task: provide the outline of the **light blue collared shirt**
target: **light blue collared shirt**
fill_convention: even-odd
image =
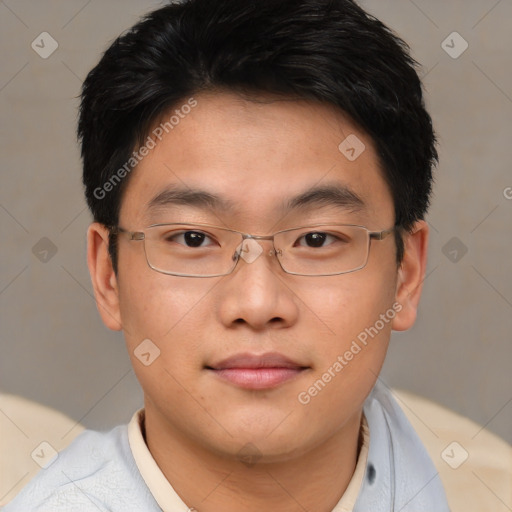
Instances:
[[[162,512],[140,473],[129,445],[127,425],[121,425],[107,432],[84,431],[62,452],[54,463],[46,469],[40,471],[2,511],[13,512]],[[422,443],[389,391],[378,382],[365,402],[364,411],[370,434],[370,442],[364,478],[353,512],[450,512],[439,476]],[[180,506],[175,512],[186,512],[189,508]]]

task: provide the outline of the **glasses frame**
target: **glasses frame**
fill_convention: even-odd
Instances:
[[[368,263],[371,245],[371,240],[382,241],[396,230],[396,226],[380,231],[370,231],[367,227],[354,224],[332,223],[328,224],[324,223],[301,226],[286,229],[278,231],[270,235],[254,235],[229,228],[207,224],[199,223],[192,223],[176,222],[174,223],[159,223],[148,226],[144,229],[150,229],[155,227],[172,226],[179,226],[213,228],[238,234],[242,236],[242,242],[248,239],[259,240],[271,240],[273,247],[269,252],[270,257],[275,255],[278,262],[282,270],[287,274],[308,277],[321,277],[346,274],[355,272],[364,268]],[[299,229],[314,228],[324,226],[332,226],[360,228],[367,232],[367,241],[368,241],[365,261],[360,267],[350,270],[341,272],[325,274],[306,274],[290,272],[283,268],[281,260],[277,256],[282,253],[281,249],[276,249],[274,238],[278,234]],[[145,245],[146,235],[145,231],[133,231],[127,230],[118,225],[110,228],[111,234],[120,234],[127,235],[130,241],[143,241],[144,252],[147,264],[153,270],[162,274],[183,277],[196,277],[201,278],[229,276],[236,268],[240,259],[240,251],[234,253],[232,258],[235,263],[229,272],[218,274],[199,275],[195,274],[187,274],[165,271],[155,268],[149,261]]]

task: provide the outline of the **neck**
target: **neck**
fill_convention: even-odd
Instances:
[[[353,474],[358,457],[361,410],[330,438],[301,455],[277,462],[259,462],[242,464],[236,457],[219,454],[198,444],[168,423],[146,402],[145,419],[145,430],[146,442],[153,457],[166,478],[183,501],[198,512],[253,512],[272,507],[283,512],[295,512],[299,510],[314,510],[320,512],[331,512],[347,488]]]

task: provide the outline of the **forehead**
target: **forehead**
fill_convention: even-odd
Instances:
[[[183,109],[178,105],[160,119],[150,134],[156,143],[154,148],[142,159],[132,173],[122,201],[120,220],[139,224],[151,222],[155,215],[165,215],[166,211],[187,211],[191,208],[202,216],[214,213],[242,223],[260,221],[267,227],[269,220],[287,212],[319,206],[332,207],[345,202],[347,213],[369,220],[374,216],[385,215],[388,224],[393,221],[391,195],[384,179],[371,139],[343,114],[330,105],[265,96],[249,100],[230,93],[202,93],[194,96],[195,107]],[[190,104],[189,98],[184,98],[183,105]],[[153,135],[162,132],[160,140]]]

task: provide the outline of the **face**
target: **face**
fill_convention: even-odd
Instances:
[[[250,442],[266,460],[282,460],[304,453],[339,433],[358,416],[383,364],[392,327],[403,328],[399,292],[403,280],[396,264],[396,250],[393,235],[372,243],[367,265],[361,270],[341,275],[309,277],[286,274],[280,267],[269,240],[258,241],[264,251],[252,262],[240,259],[233,273],[220,277],[197,278],[166,275],[152,270],[146,262],[143,242],[119,238],[118,275],[110,277],[114,297],[103,316],[111,327],[115,316],[122,327],[133,366],[144,391],[146,411],[169,435],[180,437],[221,455],[234,457]],[[394,226],[393,203],[370,138],[334,108],[304,101],[278,100],[267,97],[251,102],[230,93],[196,94],[197,105],[164,136],[134,170],[125,189],[118,224],[129,231],[145,231],[152,223],[202,223],[227,227],[255,235],[268,235],[284,229],[319,223],[359,224],[377,232]],[[287,203],[317,187],[341,187],[361,200],[360,204],[339,205],[321,198],[288,210]],[[175,188],[204,191],[224,201],[224,207],[159,201],[156,207],[151,200]],[[147,367],[136,357],[137,347],[148,338],[161,354]],[[358,158],[347,158],[337,146],[350,135],[365,145]]]

